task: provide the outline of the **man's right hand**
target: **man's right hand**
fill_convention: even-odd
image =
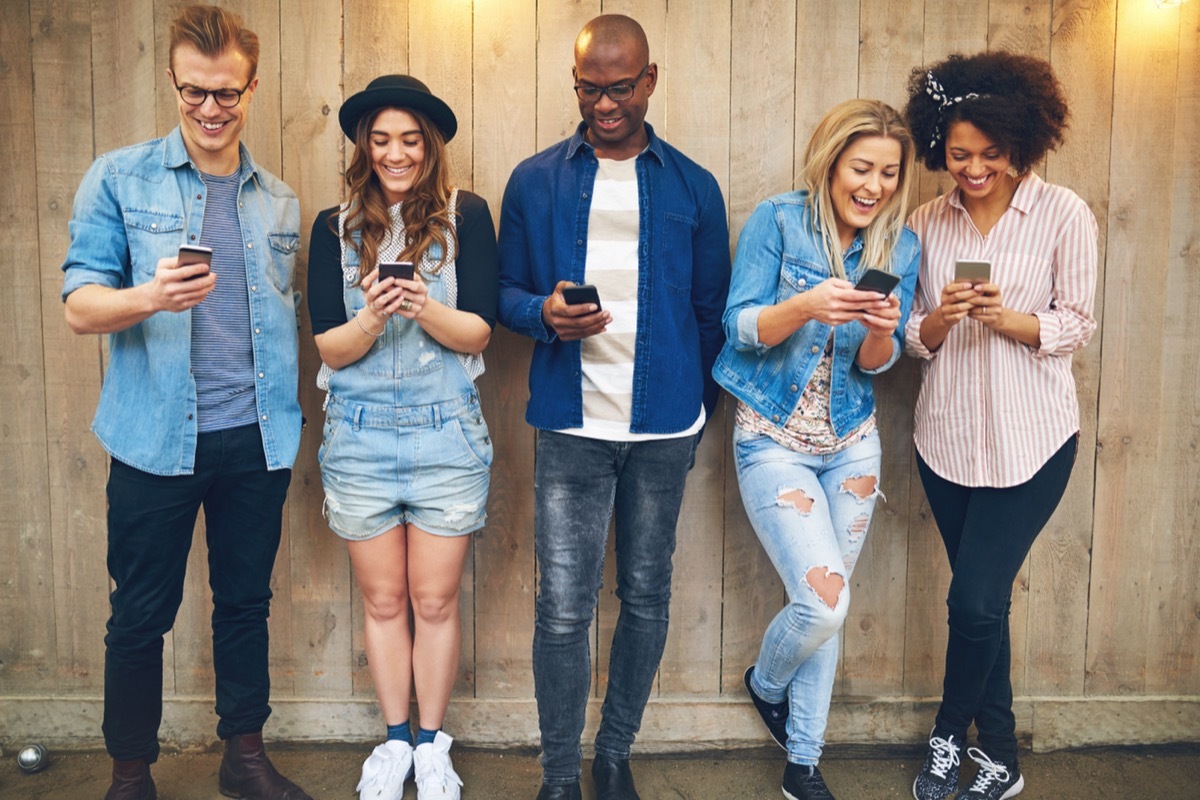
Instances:
[[[566,341],[578,340],[604,332],[612,317],[608,311],[599,310],[595,304],[589,303],[574,305],[567,305],[562,293],[564,287],[571,285],[568,281],[560,281],[556,286],[554,292],[547,297],[542,307],[542,316],[544,323],[556,333],[559,339]]]
[[[153,306],[158,310],[177,312],[185,311],[197,305],[205,299],[215,286],[217,276],[205,264],[178,266],[178,256],[159,259],[154,277],[147,286]]]

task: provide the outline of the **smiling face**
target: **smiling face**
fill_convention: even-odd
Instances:
[[[415,117],[408,112],[400,109],[389,108],[380,112],[370,126],[369,141],[370,157],[373,170],[380,183],[387,203],[391,205],[406,199],[418,182],[426,154],[425,138]]]
[[[830,177],[830,194],[837,224],[839,240],[843,248],[849,247],[859,230],[868,226],[877,216],[895,192],[900,180],[902,153],[901,144],[897,140],[880,136],[865,136],[855,140],[844,149],[837,159]]]
[[[184,43],[177,46],[172,57],[173,69],[168,70],[168,75],[177,87],[190,86],[207,90],[228,89],[245,90],[237,106],[223,109],[210,94],[200,106],[189,105],[176,93],[182,134],[188,154],[200,170],[215,175],[230,175],[239,167],[239,148],[240,136],[247,122],[249,108],[258,79],[250,80],[252,66],[245,54],[232,46],[215,57],[204,56],[192,45]]]
[[[950,126],[946,139],[946,166],[959,188],[965,202],[982,202],[994,196],[998,189],[1002,195],[1010,188],[1008,173],[1011,163],[1008,153],[1003,152],[999,146],[969,121],[957,121]]]
[[[635,156],[643,150],[649,141],[644,125],[649,99],[655,88],[657,77],[657,65],[648,63],[645,48],[639,46],[627,36],[615,41],[581,40],[577,45],[573,76],[577,84],[605,88],[614,84],[634,86],[632,96],[618,103],[603,93],[594,101],[578,100],[581,115],[587,126],[586,140],[594,147],[598,156],[620,160]]]

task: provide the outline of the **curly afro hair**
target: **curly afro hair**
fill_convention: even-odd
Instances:
[[[1004,151],[1019,175],[1025,175],[1049,151],[1061,144],[1069,113],[1062,89],[1049,64],[1044,60],[1001,51],[967,56],[955,54],[934,65],[914,68],[908,81],[908,98],[904,115],[916,141],[917,158],[932,170],[946,170],[945,139],[949,127],[960,120],[970,122]],[[928,92],[930,75],[954,103],[946,108]]]

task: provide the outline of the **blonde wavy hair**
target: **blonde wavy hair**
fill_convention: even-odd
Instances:
[[[890,272],[892,250],[898,241],[907,217],[909,194],[913,179],[915,160],[914,141],[900,114],[890,106],[878,100],[852,99],[834,106],[817,125],[807,146],[804,165],[798,178],[799,188],[807,190],[813,228],[822,240],[833,276],[844,279],[846,275],[837,233],[837,219],[830,191],[830,183],[839,158],[850,145],[860,138],[876,136],[895,140],[901,145],[901,164],[897,189],[863,233],[862,264]]]
[[[440,270],[453,242],[457,251],[457,236],[450,217],[449,202],[451,190],[445,140],[440,131],[425,114],[413,109],[400,108],[416,120],[424,141],[425,155],[414,185],[401,207],[406,245],[397,259],[417,263],[434,243],[441,247],[441,255],[435,271]],[[376,267],[380,250],[391,234],[391,220],[383,190],[372,163],[370,136],[372,128],[379,114],[392,107],[380,107],[363,116],[357,126],[354,151],[345,173],[347,196],[343,206],[348,211],[343,233],[344,241],[360,256],[359,282]],[[352,234],[360,234],[360,241],[356,241]],[[331,228],[338,220],[331,218]]]

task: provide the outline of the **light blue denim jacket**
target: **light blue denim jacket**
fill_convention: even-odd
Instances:
[[[62,268],[65,273],[62,299],[83,285],[98,284],[119,290],[151,281],[159,259],[176,255],[180,245],[200,240],[207,190],[177,128],[165,137],[117,150],[99,157],[87,172],[75,196],[70,229],[71,243]],[[242,146],[238,204],[245,254],[258,413],[268,469],[291,468],[300,444],[301,412],[298,400],[297,294],[293,290],[293,267],[299,244],[299,203],[289,187],[254,163]],[[195,381],[190,370],[191,312],[163,312],[110,336],[110,356],[92,428],[105,450],[123,463],[157,475],[192,474],[197,436]]]
[[[893,252],[890,270],[902,278],[896,290],[901,304],[901,319],[893,338],[893,352],[886,364],[874,370],[862,370],[854,360],[868,330],[856,321],[834,327],[812,319],[781,343],[771,347],[758,342],[758,318],[763,309],[813,288],[832,275],[819,235],[813,227],[806,192],[790,192],[761,202],[740,232],[729,297],[722,321],[727,340],[712,371],[717,382],[756,412],[782,428],[791,415],[824,350],[832,327],[834,338],[830,412],[834,431],[840,437],[865,421],[875,408],[871,376],[889,369],[903,352],[903,329],[911,309],[920,261],[920,247],[916,235],[905,227]],[[854,282],[863,274],[861,237],[857,237],[843,257],[848,281]]]

